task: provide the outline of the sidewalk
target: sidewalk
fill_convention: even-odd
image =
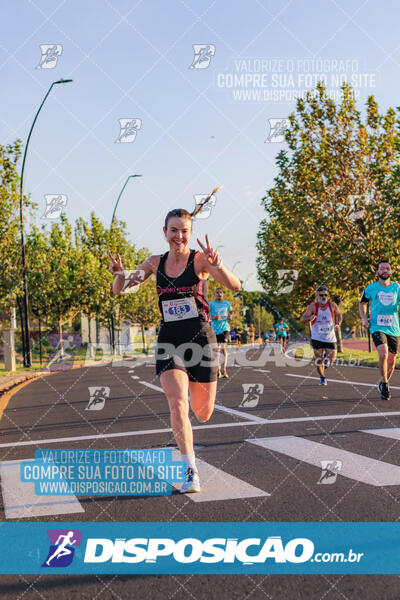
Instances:
[[[0,393],[4,392],[17,385],[29,379],[37,378],[41,373],[40,371],[24,371],[17,373],[8,375],[0,377]]]

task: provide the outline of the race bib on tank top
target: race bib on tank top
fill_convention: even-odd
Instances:
[[[194,297],[185,297],[187,298],[164,300],[162,301],[162,305],[163,317],[165,322],[178,321],[198,317],[198,312],[196,304]]]

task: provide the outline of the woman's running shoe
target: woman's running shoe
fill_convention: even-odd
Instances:
[[[199,475],[197,471],[189,467],[188,468],[186,474],[186,479],[181,488],[180,493],[193,493],[201,491]]]

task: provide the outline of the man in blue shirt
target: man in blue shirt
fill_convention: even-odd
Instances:
[[[400,333],[398,306],[400,299],[400,284],[391,281],[392,270],[388,260],[379,261],[377,273],[378,280],[365,288],[359,303],[359,310],[363,327],[369,328],[379,355],[379,367],[381,378],[378,387],[382,400],[390,400],[391,396],[388,384],[394,371]],[[371,301],[371,318],[366,317],[366,304]]]
[[[283,317],[282,316],[276,324],[275,327],[278,339],[279,340],[281,345],[281,349],[283,353],[286,351],[286,346],[289,328],[288,324],[284,321]]]
[[[210,307],[211,320],[212,326],[217,338],[218,348],[218,377],[223,377],[228,378],[228,375],[226,371],[227,361],[227,354],[226,345],[229,340],[229,334],[230,328],[228,321],[232,315],[232,308],[229,302],[223,299],[224,293],[220,287],[215,290],[215,300],[211,301],[209,305]],[[224,357],[224,361],[222,375],[221,372],[219,354],[222,350]]]

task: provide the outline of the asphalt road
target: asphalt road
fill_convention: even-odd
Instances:
[[[144,364],[141,359],[103,366],[63,371],[34,381],[13,395],[0,422],[0,473],[2,492],[0,499],[0,519],[14,521],[240,521],[396,521],[399,517],[400,469],[400,374],[396,372],[392,380],[392,401],[382,402],[376,388],[378,373],[375,369],[339,366],[328,369],[328,387],[320,387],[314,365],[284,357],[277,350],[268,356],[257,351],[230,349],[229,379],[219,379],[215,413],[207,424],[201,425],[192,417],[203,488],[202,494],[159,497],[77,497],[80,512],[65,513],[60,505],[51,509],[30,507],[29,502],[16,497],[19,493],[7,475],[7,461],[32,459],[37,448],[155,448],[175,445],[169,423],[169,412],[153,364]],[[395,576],[370,576],[218,575],[122,576],[4,575],[0,577],[0,598],[97,598],[101,599],[122,598],[205,599],[323,598],[328,600],[358,598],[399,598],[399,578]],[[90,400],[90,387],[110,388],[101,410],[87,410]],[[332,475],[322,469],[324,459],[337,473]]]

